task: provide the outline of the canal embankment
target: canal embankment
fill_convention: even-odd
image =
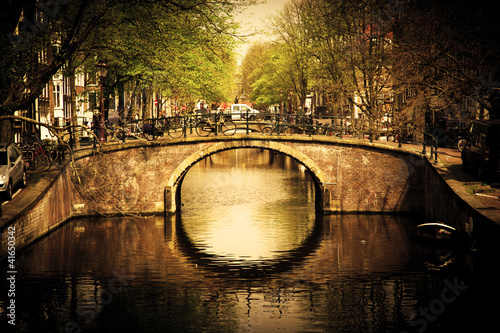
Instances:
[[[422,147],[406,145],[403,149],[397,149],[389,144],[386,149],[392,153],[399,151],[406,159],[410,156],[409,172],[417,172],[420,180],[418,188],[413,189],[414,196],[412,200],[418,201],[416,212],[438,221],[449,224],[470,235],[474,233],[484,235],[490,235],[500,230],[500,199],[495,199],[494,191],[479,197],[471,188],[478,184],[461,171],[459,157],[451,150],[441,150],[437,165],[433,159],[423,158],[418,152]],[[73,166],[67,164],[53,167],[49,172],[28,174],[31,181],[26,189],[22,189],[12,200],[2,205],[2,216],[0,220],[1,245],[0,260],[7,257],[8,227],[15,227],[16,251],[47,235],[60,226],[71,219],[92,215],[98,215],[90,206],[85,204],[85,200],[75,188],[74,168],[82,168],[84,157],[88,158],[92,151],[87,149],[77,152],[77,160]],[[349,139],[342,141],[343,145],[365,146],[381,151],[385,149],[383,144],[378,143],[374,145],[364,141]],[[120,214],[120,211],[109,210],[110,214]],[[330,144],[339,144],[339,139],[335,139]],[[141,147],[140,142],[134,146]]]

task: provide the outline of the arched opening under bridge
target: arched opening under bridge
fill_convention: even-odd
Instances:
[[[315,186],[316,191],[315,200],[316,208],[323,211],[323,187],[326,181],[326,176],[316,163],[310,158],[304,154],[290,147],[279,142],[265,141],[230,141],[228,142],[221,142],[198,151],[192,154],[183,161],[174,171],[169,178],[165,191],[166,211],[174,213],[181,204],[181,200],[180,191],[184,177],[191,168],[200,161],[209,156],[217,153],[223,151],[235,149],[254,148],[264,149],[281,153],[290,157],[298,162],[305,167],[312,176]]]

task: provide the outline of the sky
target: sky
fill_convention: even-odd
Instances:
[[[239,55],[238,59],[238,63],[240,63],[252,42],[263,40],[268,40],[271,38],[265,35],[265,30],[269,31],[266,26],[266,21],[269,21],[269,16],[277,14],[289,0],[268,0],[261,4],[247,7],[242,13],[236,16],[236,21],[240,23],[241,27],[239,31],[240,34],[248,34],[259,30],[264,31],[264,33],[259,33],[253,36],[246,38],[247,42],[240,46],[237,51]]]

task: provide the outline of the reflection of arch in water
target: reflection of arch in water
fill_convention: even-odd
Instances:
[[[256,261],[240,262],[231,264],[228,258],[206,253],[195,245],[185,231],[182,222],[181,213],[176,213],[175,222],[176,237],[179,243],[180,250],[193,262],[197,265],[220,274],[225,277],[260,278],[268,276],[272,274],[286,272],[301,264],[304,259],[312,254],[317,248],[321,241],[323,232],[323,220],[321,214],[316,214],[314,226],[311,233],[298,248],[274,259]]]

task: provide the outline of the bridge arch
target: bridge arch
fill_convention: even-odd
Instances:
[[[303,165],[313,176],[316,188],[316,205],[321,209],[322,205],[318,204],[322,199],[322,186],[327,182],[327,178],[324,173],[314,161],[303,153],[291,147],[280,142],[273,141],[251,140],[239,140],[237,141],[228,141],[220,142],[204,148],[192,154],[183,160],[172,173],[166,185],[165,202],[167,211],[174,212],[180,203],[180,191],[178,191],[184,177],[191,167],[204,158],[222,151],[243,148],[256,148],[265,149],[282,153],[296,160]]]

